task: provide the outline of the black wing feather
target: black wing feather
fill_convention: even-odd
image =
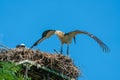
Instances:
[[[80,33],[86,34],[90,37],[94,39],[100,46],[104,52],[109,52],[110,50],[108,46],[97,37],[90,33],[85,31],[80,31]]]
[[[55,32],[55,30],[47,30],[42,33],[42,37],[35,42],[30,48],[31,49],[35,46],[42,42],[43,40],[51,36],[53,33],[48,36],[48,34],[50,31]]]
[[[45,39],[45,37],[43,38],[41,38],[36,41],[30,48],[31,49],[35,46],[37,45]]]
[[[67,33],[68,34],[73,37],[75,37],[75,35],[80,34],[85,34],[94,39],[100,46],[103,50],[105,52],[109,52],[110,50],[108,46],[97,37],[92,34],[88,32],[79,30],[77,30]]]

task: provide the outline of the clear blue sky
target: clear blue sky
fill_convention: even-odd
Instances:
[[[49,29],[54,29],[61,30],[65,32],[67,32],[78,29],[79,30],[84,30],[92,33],[97,36],[103,41],[110,47],[111,51],[110,53],[103,53],[98,44],[92,39],[87,36],[83,35],[77,35],[77,44],[75,45],[72,43],[70,46],[70,55],[72,59],[73,59],[76,66],[80,66],[82,73],[81,78],[80,76],[79,80],[120,80],[120,5],[120,1],[118,0],[0,0],[0,43],[7,45],[9,47],[14,48],[17,44],[24,43],[25,43],[27,47],[30,47],[36,40],[40,38],[43,31]],[[40,44],[36,47],[34,49],[38,48],[46,52],[54,53],[53,49],[55,49],[59,50],[60,48],[60,42],[56,37],[55,35]],[[66,52],[66,46],[64,46],[64,55],[66,55],[65,50]]]

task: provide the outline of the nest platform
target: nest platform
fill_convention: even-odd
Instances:
[[[18,65],[23,64],[21,65],[28,64],[29,64],[30,68],[28,71],[28,76],[33,80],[75,80],[79,77],[80,73],[79,69],[74,65],[73,60],[69,57],[65,56],[61,54],[54,53],[54,54],[49,53],[40,51],[41,50],[34,50],[26,48],[15,48],[11,49],[0,49],[0,61],[9,61],[14,62]],[[25,67],[23,67],[23,74],[25,71]]]

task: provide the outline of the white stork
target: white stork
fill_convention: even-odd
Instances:
[[[104,52],[108,52],[109,50],[109,49],[105,43],[104,43],[98,38],[92,34],[88,32],[79,30],[77,30],[67,33],[65,33],[59,30],[47,30],[43,32],[42,37],[38,40],[30,47],[31,49],[35,46],[42,42],[43,40],[48,38],[54,34],[56,34],[61,42],[61,50],[60,51],[62,55],[63,45],[63,44],[67,44],[67,56],[69,53],[69,45],[72,41],[73,37],[74,38],[74,42],[76,42],[75,37],[77,34],[85,34],[94,39],[100,46],[103,50]]]

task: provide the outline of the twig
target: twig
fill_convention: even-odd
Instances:
[[[0,44],[0,46],[6,48],[7,49],[11,49],[6,46],[2,44]]]

